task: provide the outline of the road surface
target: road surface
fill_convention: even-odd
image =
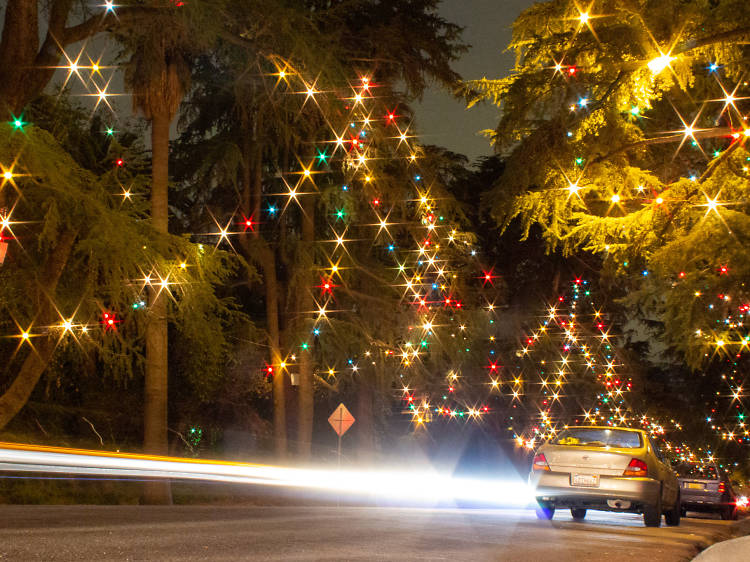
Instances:
[[[730,523],[714,519],[684,519],[681,527],[644,528],[640,516],[591,512],[584,523],[573,522],[568,513],[558,513],[552,522],[538,521],[530,510],[427,509],[334,507],[88,506],[0,506],[0,561],[162,560],[167,561],[218,560],[326,560],[435,560],[562,561],[654,562],[689,560],[710,543],[728,536]]]

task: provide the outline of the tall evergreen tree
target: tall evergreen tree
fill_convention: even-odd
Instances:
[[[243,228],[236,247],[248,263],[257,264],[263,276],[270,365],[277,366],[285,361],[281,349],[288,349],[304,325],[302,312],[313,310],[317,268],[321,268],[320,236],[326,236],[326,221],[317,195],[324,190],[315,180],[321,170],[331,170],[325,157],[320,161],[310,145],[320,142],[320,154],[330,154],[326,143],[348,126],[347,113],[330,90],[343,90],[342,85],[353,78],[356,68],[366,68],[382,95],[399,79],[405,80],[409,95],[419,95],[430,76],[447,84],[457,78],[449,65],[462,47],[458,42],[458,28],[434,14],[435,2],[383,4],[365,1],[353,3],[296,2],[286,6],[248,3],[235,13],[237,26],[252,28],[252,22],[263,20],[268,24],[239,44],[228,40],[214,55],[201,61],[197,87],[190,96],[183,148],[191,155],[196,150],[217,156],[213,161],[195,165],[186,172],[196,184],[212,186],[211,195],[206,197],[193,190],[195,196],[210,203],[222,225],[233,220]],[[307,354],[301,354],[299,369],[298,453],[309,456],[313,414],[313,367]],[[283,455],[287,451],[286,372],[276,370],[273,379],[276,454]],[[261,205],[263,198],[290,188],[299,193],[279,218]],[[383,41],[383,33],[396,38],[406,27],[412,29],[413,41]],[[312,179],[301,176],[300,164],[313,173]],[[290,80],[299,95],[290,97]],[[394,108],[400,96],[392,94],[390,102]],[[242,217],[231,218],[236,209]]]
[[[618,276],[629,295],[626,301],[634,314],[660,324],[661,340],[695,367],[717,355],[744,353],[748,340],[743,324],[749,277],[746,240],[750,234],[747,204],[749,186],[747,141],[750,128],[746,120],[747,92],[743,76],[747,65],[750,12],[746,2],[729,0],[718,2],[684,1],[597,1],[587,5],[559,0],[539,3],[523,12],[515,23],[510,48],[516,52],[516,66],[510,77],[499,80],[479,80],[466,84],[474,99],[487,99],[502,106],[502,118],[490,136],[506,159],[505,169],[486,199],[502,229],[519,222],[526,236],[534,224],[542,228],[548,247],[568,253],[581,249],[598,254],[604,262],[605,272]]]

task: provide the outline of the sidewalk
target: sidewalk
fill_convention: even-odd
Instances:
[[[732,536],[739,537],[722,541],[714,544],[693,558],[693,562],[746,562],[750,560],[750,527],[750,518],[745,518],[734,523],[731,527]]]

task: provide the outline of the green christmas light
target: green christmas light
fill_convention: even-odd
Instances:
[[[16,116],[12,114],[12,118],[9,123],[14,127],[14,130],[19,130],[23,132],[23,128],[29,123],[23,120],[23,114]]]

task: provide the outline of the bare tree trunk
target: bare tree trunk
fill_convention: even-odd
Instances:
[[[167,303],[168,297],[163,291],[160,295],[157,289],[152,287],[149,291],[149,319],[146,328],[146,359],[145,382],[144,427],[144,452],[157,455],[168,455],[167,424],[168,380],[168,342]],[[171,118],[166,114],[156,112],[152,118],[152,172],[151,217],[154,228],[160,232],[168,233],[168,173],[169,129]],[[145,483],[143,501],[150,504],[171,503],[171,489],[169,481],[153,481]]]
[[[265,247],[261,252],[261,262],[264,275],[266,298],[266,314],[268,341],[271,354],[271,360],[274,371],[273,375],[274,447],[276,455],[280,460],[285,458],[287,453],[286,403],[285,398],[285,373],[278,367],[282,361],[280,349],[279,300],[279,289],[276,268],[275,253],[269,248]]]
[[[46,369],[57,345],[57,334],[51,333],[34,340],[33,349],[25,359],[18,374],[9,388],[0,398],[0,429],[4,428],[23,407]],[[70,256],[77,233],[73,231],[66,231],[61,234],[55,247],[48,257],[41,273],[37,290],[39,311],[36,320],[42,327],[57,324],[60,320],[53,301],[56,289],[65,266]]]
[[[272,381],[273,405],[274,450],[279,461],[286,458],[288,448],[287,437],[286,388],[285,373],[278,367],[282,361],[280,350],[281,339],[280,328],[280,291],[276,268],[276,256],[272,248],[261,240],[259,227],[260,205],[262,198],[262,147],[255,145],[247,137],[242,144],[244,163],[242,177],[243,187],[240,204],[243,212],[254,221],[254,229],[241,239],[241,247],[248,262],[255,261],[262,270],[266,300],[266,312],[267,338],[270,351],[270,360],[274,369]],[[248,235],[255,239],[258,244],[253,253]]]
[[[311,459],[311,455],[313,428],[314,406],[313,364],[310,350],[309,349],[302,352],[299,363],[298,415],[297,440],[298,440],[297,451],[300,460],[307,461]]]
[[[374,458],[375,444],[373,406],[373,388],[370,382],[362,376],[368,369],[360,375],[358,383],[357,400],[357,415],[355,416],[357,421],[358,449],[358,456],[360,461],[367,463],[371,462]]]
[[[0,43],[0,98],[8,110],[18,114],[27,101],[25,93],[28,76],[24,77],[33,67],[33,63],[36,57],[39,42],[38,17],[38,1],[10,0],[6,6],[4,17],[4,26],[2,39]]]
[[[301,351],[298,411],[298,424],[297,429],[298,455],[301,460],[309,460],[311,455],[311,448],[314,413],[314,398],[313,367],[310,349]],[[308,255],[313,256],[315,216],[315,199],[311,196],[305,196],[302,200],[302,242],[304,251]],[[314,307],[311,293],[313,257],[308,265],[307,269],[300,279],[300,285],[297,289],[297,312],[300,317]]]

